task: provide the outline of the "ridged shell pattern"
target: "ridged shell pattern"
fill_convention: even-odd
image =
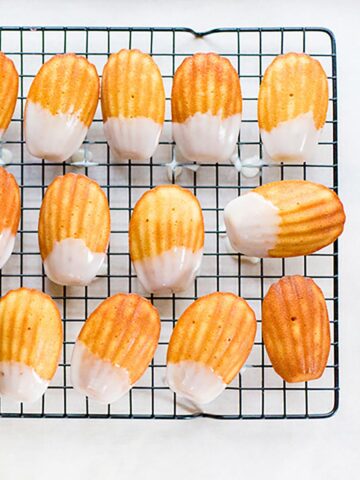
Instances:
[[[0,51],[0,139],[4,131],[8,128],[8,127],[15,109],[18,91],[18,73],[12,60],[11,60]]]
[[[262,330],[265,346],[275,371],[287,382],[302,382],[319,378],[325,369],[330,349],[330,327],[325,299],[321,290],[312,279],[299,276],[283,277],[283,278],[271,286],[264,299],[262,310]]]
[[[258,102],[258,118],[259,128],[269,132],[280,123],[294,119],[300,115],[312,112],[315,128],[320,129],[324,124],[328,106],[328,86],[327,77],[320,63],[308,55],[301,53],[289,53],[276,57],[265,72],[260,88]]]
[[[276,244],[274,248],[269,251],[269,257],[286,257],[306,255],[316,251],[334,242],[343,231],[345,219],[345,215],[342,203],[336,193],[323,185],[303,180],[286,180],[266,184],[253,190],[271,202],[278,210],[280,221]]]
[[[21,206],[20,203],[20,192],[19,187],[15,178],[12,174],[8,172],[2,167],[0,167],[0,233],[7,229],[11,231],[12,235],[16,235],[19,223]]]
[[[129,229],[130,254],[132,261],[141,260],[145,258],[157,256],[176,247],[186,247],[194,253],[202,249],[204,242],[204,224],[202,212],[199,202],[190,190],[174,185],[162,185],[146,192],[139,200],[135,206],[131,219]]]
[[[172,118],[173,122],[183,123],[190,117],[198,113],[209,113],[213,115],[221,115],[222,119],[242,112],[242,99],[239,78],[236,71],[229,60],[214,53],[198,53],[185,59],[175,72],[172,90]]]
[[[48,295],[33,289],[22,288],[8,292],[0,301],[0,362],[18,362],[33,368],[40,377],[45,380],[51,380],[55,373],[58,364],[62,343],[62,327],[60,313],[56,305]]]
[[[29,101],[39,104],[53,115],[61,113],[66,114],[74,114],[85,126],[89,127],[93,119],[99,98],[99,78],[95,66],[84,57],[70,53],[56,55],[46,62],[40,69],[32,83],[27,98],[27,104]]]
[[[121,116],[127,118],[147,117],[162,125],[164,121],[165,103],[165,92],[160,70],[150,55],[144,53],[136,49],[129,50],[123,49],[116,53],[112,54],[104,68],[102,82],[101,102],[104,122],[109,118]]]
[[[53,249],[55,243],[70,238],[83,240],[88,249],[92,252],[105,253],[108,245],[110,233],[110,212],[107,199],[105,194],[97,182],[81,174],[69,173],[63,176],[56,177],[49,186],[44,197],[41,207],[39,221],[39,240],[41,256],[44,261]]]
[[[103,301],[86,321],[77,339],[84,344],[91,353],[101,360],[126,369],[129,375],[131,384],[135,383],[143,374],[153,357],[158,343],[160,332],[160,320],[158,311],[149,301],[136,294],[127,294],[119,293]]]
[[[256,321],[255,314],[245,300],[231,293],[216,292],[198,299],[187,308],[178,320],[171,337],[167,354],[167,363],[175,364],[185,361],[197,362],[208,367],[223,380],[224,384],[229,384],[238,373],[249,355],[253,345],[256,331]]]

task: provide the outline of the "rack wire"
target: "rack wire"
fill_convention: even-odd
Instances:
[[[15,115],[2,146],[12,152],[12,162],[7,168],[17,177],[22,195],[22,217],[15,250],[10,260],[0,273],[0,295],[20,286],[31,286],[49,293],[58,304],[63,318],[64,336],[62,356],[56,376],[42,399],[35,404],[19,404],[4,399],[0,400],[0,417],[186,419],[200,416],[223,419],[293,419],[330,417],[337,409],[339,402],[338,329],[338,250],[337,243],[309,256],[293,259],[264,259],[256,264],[248,263],[244,257],[230,254],[226,248],[222,218],[223,208],[229,200],[263,183],[277,179],[301,178],[318,181],[338,191],[337,134],[336,48],[333,34],[325,28],[228,28],[199,32],[186,28],[1,27],[0,32],[0,49],[14,60],[20,75],[20,91]],[[147,296],[138,283],[129,258],[127,239],[128,221],[135,203],[142,193],[155,185],[168,182],[166,163],[171,161],[174,145],[171,137],[170,114],[170,93],[173,74],[182,59],[198,51],[215,51],[230,59],[240,76],[243,94],[243,118],[238,150],[242,159],[263,154],[256,121],[257,92],[264,70],[276,55],[289,51],[303,51],[319,59],[328,75],[330,92],[329,111],[315,163],[264,165],[256,178],[245,178],[230,164],[203,165],[197,172],[185,168],[176,182],[190,189],[198,196],[204,210],[206,234],[205,252],[202,269],[193,286],[181,295]],[[34,159],[28,154],[24,143],[23,114],[28,87],[40,66],[54,54],[71,51],[85,56],[96,65],[100,74],[109,54],[120,49],[137,47],[151,54],[161,69],[166,91],[166,121],[158,150],[147,165],[131,162],[117,162],[112,156],[103,136],[101,114],[98,110],[84,145],[98,165],[84,168],[85,173],[98,181],[108,196],[112,217],[112,232],[106,268],[89,287],[60,287],[51,283],[44,275],[37,243],[37,222],[40,205],[47,186],[56,175],[78,170],[70,163],[60,165]],[[171,331],[180,313],[197,297],[215,290],[231,291],[244,297],[256,311],[258,328],[255,344],[245,369],[216,401],[202,411],[176,397],[164,383],[166,350]],[[73,391],[69,375],[71,353],[75,339],[85,319],[102,300],[118,291],[137,292],[149,298],[161,312],[162,333],[155,357],[144,376],[125,398],[110,406],[101,406]],[[331,320],[331,352],[324,376],[316,381],[294,385],[285,383],[273,371],[262,342],[260,305],[269,285],[285,274],[294,273],[311,276],[324,291]]]

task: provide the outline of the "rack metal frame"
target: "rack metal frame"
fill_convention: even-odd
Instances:
[[[307,52],[307,36],[315,32],[329,38],[330,53],[319,53],[315,57],[328,57],[331,63],[329,79],[332,90],[330,101],[332,108],[331,118],[326,121],[332,125],[332,141],[323,143],[331,146],[331,161],[325,164],[279,164],[281,179],[286,178],[286,172],[293,168],[301,168],[303,180],[307,178],[308,172],[314,169],[320,172],[324,167],[332,170],[332,188],[338,192],[337,100],[336,47],[333,33],[324,28],[295,27],[291,28],[220,28],[199,33],[189,28],[101,27],[0,27],[0,50],[3,50],[4,38],[10,33],[16,36],[18,44],[13,49],[7,45],[3,52],[16,61],[19,68],[20,81],[18,102],[19,114],[12,121],[20,123],[18,138],[8,140],[3,146],[18,149],[9,168],[14,167],[22,195],[22,217],[19,233],[19,244],[12,257],[18,257],[19,268],[14,274],[10,268],[0,272],[0,295],[6,293],[8,280],[18,280],[18,286],[28,285],[40,277],[43,291],[48,291],[48,284],[44,273],[27,273],[25,267],[29,256],[39,256],[39,252],[24,250],[24,239],[26,235],[37,233],[35,228],[28,228],[24,221],[24,215],[38,214],[39,206],[27,205],[26,192],[39,187],[43,197],[47,184],[47,169],[56,165],[43,161],[26,160],[23,123],[23,116],[26,97],[25,81],[35,76],[24,68],[24,58],[34,55],[40,56],[43,64],[52,54],[68,52],[68,36],[75,32],[83,38],[85,48],[77,53],[93,57],[97,55],[108,56],[111,52],[111,41],[113,36],[122,33],[127,40],[123,48],[132,48],[134,37],[140,33],[148,37],[148,53],[158,57],[164,56],[172,59],[172,72],[163,78],[171,79],[176,68],[176,61],[195,52],[179,52],[177,48],[178,36],[186,34],[198,38],[212,37],[215,46],[218,35],[228,35],[234,37],[236,48],[223,54],[232,59],[237,65],[240,79],[249,77],[258,79],[259,85],[263,74],[262,58],[275,56],[284,52],[284,38],[290,33],[302,34],[302,51]],[[116,413],[109,405],[103,413],[94,413],[89,406],[89,400],[84,398],[84,412],[73,412],[68,403],[68,395],[72,389],[68,377],[70,362],[67,346],[74,344],[67,338],[67,328],[72,320],[66,312],[69,299],[84,302],[84,320],[91,311],[90,300],[101,300],[105,297],[93,295],[86,286],[81,294],[69,295],[69,288],[62,286],[61,293],[53,296],[54,300],[61,303],[64,329],[64,342],[63,353],[59,368],[61,372],[60,383],[49,387],[49,391],[56,392],[62,406],[60,410],[52,411],[47,402],[47,394],[42,398],[38,411],[30,411],[21,403],[17,409],[8,409],[0,399],[0,417],[47,418],[96,418],[183,419],[202,417],[225,419],[297,419],[329,417],[337,411],[339,401],[338,316],[338,246],[336,241],[331,251],[319,252],[311,256],[326,257],[332,269],[332,275],[313,275],[313,279],[324,278],[332,282],[333,294],[325,300],[333,305],[331,322],[332,334],[332,359],[326,367],[333,372],[331,386],[317,387],[307,383],[294,387],[283,382],[281,386],[274,387],[266,385],[265,374],[270,365],[266,362],[264,345],[261,340],[255,343],[261,350],[261,364],[250,366],[261,371],[260,384],[254,387],[244,386],[240,374],[237,385],[228,388],[237,393],[232,412],[225,414],[204,411],[192,412],[180,412],[176,395],[172,396],[171,411],[165,414],[157,410],[157,396],[168,387],[156,385],[155,380],[156,371],[165,367],[153,361],[149,367],[150,383],[144,386],[135,386],[128,396],[126,412]],[[215,257],[215,271],[210,275],[200,275],[194,284],[194,294],[191,298],[174,295],[160,297],[150,296],[151,301],[166,300],[171,306],[171,318],[162,318],[162,322],[174,325],[176,320],[176,303],[180,300],[190,300],[198,297],[198,281],[208,277],[215,281],[216,289],[220,291],[222,278],[232,278],[237,284],[237,293],[241,296],[243,279],[257,278],[260,288],[260,295],[247,300],[261,301],[265,293],[264,279],[269,279],[261,259],[259,275],[247,275],[242,272],[241,255],[237,255],[238,275],[224,275],[220,264],[228,254],[220,250],[221,223],[219,215],[222,209],[219,200],[219,189],[234,189],[234,185],[221,184],[221,172],[234,167],[230,164],[205,166],[214,170],[214,182],[199,186],[197,181],[198,173],[193,171],[191,185],[185,185],[196,194],[201,189],[210,191],[215,200],[215,206],[204,206],[204,211],[216,212],[216,228],[206,231],[206,235],[216,235],[216,252],[205,252],[205,256]],[[132,162],[118,163],[112,158],[104,138],[90,143],[102,145],[106,148],[106,158],[97,165],[106,167],[106,182],[101,184],[109,199],[112,214],[119,212],[128,212],[129,219],[133,208],[132,195],[135,189],[150,188],[155,185],[154,169],[163,165],[152,158],[147,167],[149,171],[149,182],[142,185],[133,184],[134,170],[145,165]],[[111,287],[113,279],[121,277],[128,281],[128,292],[133,291],[134,277],[128,252],[117,252],[109,245],[107,272],[101,276],[106,282],[108,295],[115,293]],[[309,394],[325,391],[332,395],[332,407],[327,411],[312,411],[309,407]],[[243,409],[243,393],[252,390],[260,392],[260,400],[258,412],[246,413]],[[266,411],[265,396],[270,391],[279,392],[283,398],[282,411],[274,414]],[[150,407],[147,412],[139,412],[134,408],[133,397],[141,389],[149,394]],[[234,171],[238,194],[262,184],[264,166],[258,179],[244,184],[241,174]],[[303,396],[303,412],[291,412],[287,394],[291,391],[300,391]],[[107,37],[107,48],[102,51],[90,51],[91,35],[100,32]],[[258,72],[248,75],[241,71],[241,61],[246,55],[258,60]],[[114,189],[122,189],[127,192],[129,201],[126,207],[111,206]],[[279,51],[268,53],[264,45],[264,35],[271,33],[279,36]],[[249,53],[241,47],[244,34],[253,34],[256,39],[257,51]],[[127,183],[123,185],[112,185],[112,171],[120,167],[126,171]],[[112,273],[112,263],[120,257],[127,262],[128,273],[124,276]],[[42,37],[40,48],[28,50],[26,36],[30,32],[35,32]],[[55,31],[61,39],[62,48],[55,51],[47,47],[47,36]],[[41,168],[40,182],[30,183],[25,174],[28,168]],[[165,35],[172,49],[164,51],[154,45],[159,35]],[[238,147],[253,144],[262,155],[262,148],[260,138],[253,142],[243,141],[240,136]],[[286,274],[286,260],[282,259],[282,273],[270,276],[275,280]],[[303,273],[307,276],[309,256],[303,258]],[[72,166],[68,163],[63,163],[61,172],[66,173]],[[173,142],[161,140],[161,144],[174,148]],[[113,229],[112,234],[126,234],[125,230]],[[245,97],[244,102],[256,102],[256,97]],[[256,123],[256,119],[244,119],[244,123]],[[96,118],[93,122],[101,122],[101,118]],[[90,172],[86,166],[85,175]],[[167,341],[159,343],[166,346]],[[171,122],[167,115],[166,122]]]

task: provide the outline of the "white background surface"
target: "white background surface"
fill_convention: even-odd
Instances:
[[[183,478],[200,480],[218,478],[283,479],[360,479],[360,398],[359,267],[359,166],[360,58],[360,2],[356,0],[304,0],[300,1],[250,0],[186,0],[136,1],[106,0],[50,1],[0,0],[1,12],[0,23],[4,25],[51,25],[188,26],[201,30],[221,26],[326,26],[333,30],[337,38],[338,60],[340,194],[347,212],[347,228],[341,239],[340,285],[341,395],[339,412],[331,419],[316,421],[273,421],[225,422],[200,420],[192,421],[92,421],[12,420],[0,419],[0,479],[27,479],[148,479]]]

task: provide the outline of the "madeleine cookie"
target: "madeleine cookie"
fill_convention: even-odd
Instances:
[[[127,393],[138,379],[142,376],[153,357],[158,343],[160,332],[160,319],[157,309],[147,300],[136,294],[127,294],[119,293],[103,301],[85,322],[74,347],[71,364],[71,377],[73,386],[80,392],[99,402],[107,404],[114,402]]]
[[[61,285],[88,285],[97,274],[105,258],[110,236],[110,212],[106,196],[97,182],[83,175],[69,173],[65,175],[57,177],[48,187],[41,206],[38,231],[40,251],[46,275],[54,282]]]
[[[296,275],[282,278],[271,286],[263,301],[262,310],[262,333],[266,349],[275,371],[287,382],[302,382],[317,379],[323,374],[330,351],[330,327],[325,299],[321,290],[312,279]]]
[[[240,129],[242,110],[242,98],[239,77],[229,60],[214,53],[199,53],[185,59],[175,72],[172,91],[172,119],[173,137],[182,155],[188,160],[200,163],[212,163],[223,162],[229,159],[234,152]]]
[[[249,355],[253,346],[256,332],[256,321],[255,314],[245,300],[231,293],[216,292],[200,298],[191,304],[180,317],[173,331],[170,341],[167,354],[167,380],[171,389],[180,396],[199,404],[209,403],[222,393],[225,388],[239,372]]]
[[[0,269],[4,266],[10,257],[14,249],[15,239],[19,224],[21,211],[20,192],[19,187],[13,175],[5,170],[4,168],[0,167]]]
[[[55,162],[62,162],[70,158],[79,148],[84,140],[95,113],[99,96],[99,78],[95,66],[83,57],[70,53],[54,56],[42,66],[31,84],[26,103],[24,119],[26,144],[29,151],[33,156]]]
[[[275,161],[309,161],[314,156],[315,148],[318,142],[320,133],[326,119],[328,104],[328,83],[326,74],[318,61],[303,53],[290,53],[276,57],[266,71],[260,87],[258,102],[258,120],[262,141],[266,151],[270,158]]]
[[[103,70],[101,100],[105,136],[111,149],[120,160],[126,160],[131,159],[137,161],[148,160],[156,150],[164,121],[165,107],[165,91],[160,71],[152,57],[136,49],[130,50],[123,49],[111,55]]]
[[[16,105],[18,90],[19,76],[12,60],[11,60],[0,51],[0,140],[8,127],[12,118]]]
[[[146,291],[155,293],[184,291],[191,284],[200,268],[204,242],[204,224],[202,212],[199,202],[190,191],[175,185],[162,185],[146,192],[137,202],[130,220],[129,233],[129,239],[130,255],[139,280]]]
[[[289,257],[306,255],[314,252],[334,242],[343,231],[345,215],[342,203],[335,192],[322,185],[302,180],[286,180],[269,183],[256,188],[252,191],[233,200],[224,209],[224,219],[228,238],[234,250],[248,256],[263,257]]]
[[[0,299],[0,396],[7,397],[22,402],[32,402],[38,400],[46,390],[57,369],[62,343],[62,324],[59,310],[53,300],[47,295],[37,290],[25,288],[10,291]]]

